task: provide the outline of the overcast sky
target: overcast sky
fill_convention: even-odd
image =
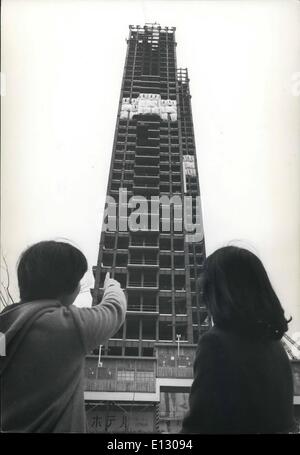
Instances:
[[[6,94],[2,100],[2,250],[8,260],[14,297],[18,298],[15,276],[15,265],[20,252],[29,245],[43,239],[64,238],[72,240],[87,256],[90,268],[96,264],[102,217],[125,54],[128,25],[155,21],[164,26],[176,26],[177,54],[178,65],[189,69],[207,254],[233,240],[249,247],[261,257],[287,313],[294,316],[293,331],[300,330],[300,110],[299,96],[293,96],[292,79],[300,70],[300,2],[296,1],[155,1],[125,1],[3,0],[2,5],[2,70],[6,75]],[[80,295],[78,304],[91,304],[89,292]],[[93,280],[90,272],[84,279],[85,287],[92,286]]]

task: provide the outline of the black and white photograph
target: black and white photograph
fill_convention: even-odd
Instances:
[[[1,0],[1,281],[0,304],[0,433],[96,434],[108,437],[107,452],[143,453],[142,435],[152,436],[152,449],[171,453],[180,449],[190,453],[196,435],[300,434],[300,0]],[[156,445],[157,435],[168,435],[170,446]],[[130,434],[132,443],[121,442]]]

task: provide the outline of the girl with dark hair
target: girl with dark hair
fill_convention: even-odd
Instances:
[[[213,320],[213,327],[199,339],[194,368],[194,379],[190,395],[190,411],[184,419],[182,433],[278,433],[291,431],[294,427],[293,406],[293,382],[290,362],[280,340],[289,327],[281,305],[274,291],[261,261],[252,253],[246,249],[230,246],[219,249],[206,259],[202,284],[204,302]]]
[[[102,302],[90,308],[78,308],[72,304],[79,293],[80,281],[87,270],[87,262],[85,256],[75,247],[65,242],[45,241],[28,248],[21,256],[18,267],[18,278],[21,302],[7,307],[0,313],[0,331],[5,335],[6,347],[6,356],[0,358],[0,432],[85,432],[84,391],[84,372],[85,356],[115,334],[124,321],[127,303],[118,281],[106,277]]]

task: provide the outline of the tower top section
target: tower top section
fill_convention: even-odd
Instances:
[[[143,31],[164,31],[169,33],[173,33],[176,31],[176,27],[170,27],[164,26],[166,27],[161,26],[160,24],[155,22],[156,23],[147,23],[143,26],[139,25],[129,25],[129,29],[132,31],[137,31],[141,33],[143,33]]]

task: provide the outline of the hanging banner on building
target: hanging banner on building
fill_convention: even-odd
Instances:
[[[177,121],[177,104],[175,100],[162,100],[160,94],[142,93],[136,98],[129,99],[131,98],[126,97],[122,99],[122,103],[120,117],[122,119],[128,118],[132,119],[134,115],[147,114],[159,115],[162,120],[167,121],[169,115],[171,121]]]
[[[197,177],[196,176],[196,172],[194,156],[188,155],[183,155],[183,164],[184,184],[184,191],[186,194],[187,190],[187,176]]]

